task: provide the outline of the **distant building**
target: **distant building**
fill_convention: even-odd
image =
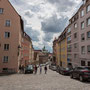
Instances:
[[[28,63],[29,65],[31,61],[32,63],[32,45],[31,38],[24,32],[22,37],[21,50],[21,66],[25,66],[24,67],[28,65]]]

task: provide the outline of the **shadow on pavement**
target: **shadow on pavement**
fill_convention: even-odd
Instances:
[[[17,73],[0,73],[0,77],[3,76],[8,76],[16,74]]]

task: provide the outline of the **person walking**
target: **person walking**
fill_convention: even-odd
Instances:
[[[35,64],[35,74],[37,74],[37,66]]]
[[[42,66],[40,64],[40,75],[42,72]]]
[[[47,74],[47,66],[44,67],[45,74]]]

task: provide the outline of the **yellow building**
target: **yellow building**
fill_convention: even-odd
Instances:
[[[57,39],[56,46],[56,65],[59,66],[60,64],[60,57],[59,54],[60,56],[59,52],[60,53],[58,40]]]
[[[59,44],[59,54],[58,56],[59,60],[58,58],[60,65],[60,66],[65,67],[67,67],[67,45],[66,32],[66,28],[59,37],[58,39],[59,41],[58,46]]]

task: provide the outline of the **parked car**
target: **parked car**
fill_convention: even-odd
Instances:
[[[84,81],[90,79],[90,67],[75,67],[72,71],[71,69],[70,76],[72,78],[77,78],[81,81]]]
[[[60,69],[59,73],[63,75],[70,75],[71,68],[66,68],[60,67]]]
[[[50,65],[49,68],[50,69],[54,71],[56,71],[56,66]]]
[[[28,73],[33,73],[34,70],[32,65],[29,65],[24,68],[24,72],[25,74]]]
[[[59,73],[60,73],[60,66],[57,66],[56,68],[56,72]]]

